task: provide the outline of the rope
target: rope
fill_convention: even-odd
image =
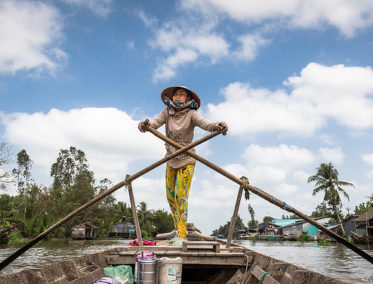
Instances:
[[[245,272],[242,282],[244,284],[246,281],[247,276],[248,278],[248,270],[249,262],[249,258],[247,254],[245,254],[246,259],[247,261],[246,265]]]
[[[246,190],[248,190],[249,185],[249,181],[248,181],[247,177],[243,176],[240,178],[242,180],[242,184],[241,186]]]
[[[129,180],[130,176],[131,175],[127,174],[125,180],[125,184],[126,186],[130,183]]]
[[[264,279],[267,274],[269,274],[269,272],[264,272],[259,279],[259,284],[262,284]]]

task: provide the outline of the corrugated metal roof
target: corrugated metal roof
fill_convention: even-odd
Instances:
[[[274,224],[282,227],[288,225],[295,223],[299,221],[303,221],[303,219],[273,219],[272,222]]]
[[[372,208],[368,210],[367,214],[365,213],[361,214],[357,217],[352,220],[356,222],[356,221],[360,222],[358,221],[365,221],[367,216],[368,221],[369,220],[373,218],[373,208]]]

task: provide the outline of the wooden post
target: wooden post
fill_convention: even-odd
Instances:
[[[226,244],[226,248],[229,248],[231,243],[235,226],[237,218],[239,207],[240,204],[243,191],[243,186],[240,186],[239,189],[237,197],[233,215],[231,221],[228,237]]]
[[[134,223],[135,223],[136,235],[139,245],[139,246],[143,246],[142,234],[141,231],[138,219],[135,202],[133,192],[131,183],[130,182],[127,186],[129,194],[132,211],[133,215]]]
[[[368,214],[368,210],[370,209],[367,209],[366,214],[366,234],[367,238],[368,250],[370,250],[370,244],[369,233],[368,224],[369,226]]]

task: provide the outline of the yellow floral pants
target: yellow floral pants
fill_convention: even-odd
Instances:
[[[195,166],[195,164],[190,164],[178,169],[174,169],[167,165],[166,170],[166,190],[167,198],[171,211],[178,237],[186,238],[186,228],[188,213],[188,199],[190,188]]]

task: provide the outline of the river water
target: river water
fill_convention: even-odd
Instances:
[[[328,246],[318,246],[317,242],[290,242],[260,241],[243,240],[234,242],[263,254],[298,265],[311,270],[336,278],[340,279],[348,283],[373,283],[373,266],[368,262],[349,249],[341,245],[335,244]],[[37,267],[44,264],[105,250],[119,246],[127,246],[130,241],[124,240],[97,240],[95,241],[48,241],[42,242],[30,249],[2,271],[4,274],[14,273],[24,269]],[[23,245],[0,245],[0,262],[8,256]],[[369,254],[373,255],[373,250],[366,250]]]

